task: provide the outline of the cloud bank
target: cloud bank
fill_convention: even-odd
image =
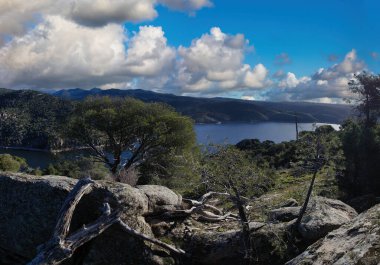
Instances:
[[[355,51],[354,49],[347,53],[343,61],[328,68],[321,68],[315,73],[310,76],[305,76],[298,79],[294,73],[288,72],[287,76],[278,82],[278,86],[266,92],[266,97],[277,100],[294,101],[314,101],[325,102],[330,101],[341,102],[345,98],[351,98],[353,95],[349,92],[348,85],[349,80],[353,78],[355,73],[358,73],[365,70],[365,63],[357,57],[356,49]]]
[[[229,34],[216,27],[196,38],[187,46],[173,47],[169,45],[163,28],[155,26],[141,26],[137,32],[129,32],[125,23],[151,20],[158,16],[156,6],[162,5],[170,9],[192,14],[203,8],[212,7],[213,3],[208,0],[45,0],[34,1],[14,0],[0,0],[0,87],[37,89],[42,88],[55,89],[81,87],[86,88],[98,87],[105,88],[140,88],[186,95],[215,96],[230,96],[248,99],[260,99],[293,101],[300,100],[326,102],[339,102],[350,95],[347,89],[347,84],[354,74],[365,69],[365,63],[358,58],[355,50],[348,52],[344,59],[330,67],[320,69],[309,76],[297,77],[295,73],[280,70],[272,74],[262,63],[252,65],[245,63],[246,55],[253,50],[253,46],[243,34]],[[284,52],[275,57],[275,65],[284,66],[292,63],[290,55]],[[372,58],[377,59],[377,53],[372,53]],[[334,56],[330,61],[336,61],[338,57]]]

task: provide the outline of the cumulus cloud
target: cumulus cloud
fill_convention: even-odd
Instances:
[[[167,40],[161,27],[146,26],[140,28],[139,32],[129,41],[126,60],[126,69],[128,73],[134,76],[155,76],[164,74],[173,69],[176,53],[175,49],[167,46]]]
[[[333,101],[337,98],[349,97],[347,84],[356,72],[362,71],[366,65],[358,59],[355,49],[348,53],[342,61],[328,68],[321,68],[311,76],[297,77],[295,73],[280,70],[272,75],[273,81],[269,77],[269,70],[262,64],[250,65],[245,62],[245,55],[253,48],[243,34],[227,34],[217,27],[193,40],[189,46],[181,46],[177,48],[169,46],[162,27],[142,26],[137,32],[128,32],[122,24],[127,21],[137,21],[153,19],[157,16],[156,6],[160,4],[169,8],[190,13],[212,5],[211,0],[45,0],[34,1],[14,0],[0,0],[0,39],[7,40],[0,45],[0,60],[2,64],[0,71],[0,86],[14,88],[67,88],[78,87],[89,88],[93,87],[110,88],[140,88],[158,91],[201,96],[230,95],[243,99],[298,100],[325,102]],[[287,53],[276,55],[276,65],[284,65],[291,63],[291,59]],[[378,58],[378,53],[371,53],[374,59]]]
[[[336,101],[340,102],[344,98],[350,98],[352,96],[348,89],[348,82],[353,78],[354,74],[363,71],[365,67],[364,62],[358,59],[356,51],[354,50],[347,53],[343,61],[328,68],[321,68],[315,73],[312,76],[308,77],[297,78],[294,73],[288,73],[287,76],[278,83],[278,87],[270,90],[266,94],[267,98],[270,98],[278,100],[300,100],[321,102]]]
[[[175,53],[173,48],[167,46],[163,31],[160,27],[141,27],[139,31],[128,41],[123,27],[112,23],[102,28],[91,28],[78,25],[59,16],[48,16],[46,20],[24,36],[15,38],[9,43],[0,49],[0,61],[5,62],[0,71],[0,85],[8,87],[56,88],[75,87],[86,87],[101,86],[112,83],[122,83],[127,84],[135,77],[149,78],[157,75],[164,76],[167,70],[173,68]]]
[[[121,23],[125,21],[133,21],[135,22],[152,19],[156,17],[157,13],[154,7],[154,0],[79,0],[73,0],[71,2],[66,0],[63,9],[63,14],[64,16],[73,20],[82,25],[95,26],[102,26],[111,23]]]
[[[268,71],[263,64],[259,64],[253,67],[243,63],[244,59],[245,53],[249,47],[249,42],[242,34],[230,35],[223,33],[220,28],[215,27],[211,29],[209,34],[203,34],[200,38],[193,40],[190,47],[186,47],[180,46],[178,50],[181,59],[178,66],[178,73],[177,84],[185,92],[198,92],[202,91],[207,93],[217,89],[226,90],[233,90],[249,88],[256,89],[265,88]]]
[[[194,12],[202,8],[211,6],[213,4],[208,0],[112,0],[39,0],[35,1],[15,0],[0,0],[0,39],[15,35],[21,35],[34,24],[38,23],[44,16],[57,15],[76,22],[77,24],[93,27],[99,27],[104,26],[110,23],[136,22],[153,19],[157,16],[156,5],[161,4],[173,9],[189,12]]]

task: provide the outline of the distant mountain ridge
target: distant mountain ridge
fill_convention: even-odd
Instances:
[[[344,120],[349,117],[352,111],[351,106],[339,104],[307,103],[308,102],[276,102],[254,101],[226,98],[201,98],[185,96],[178,96],[171,94],[158,93],[141,89],[131,90],[110,89],[104,90],[97,88],[87,90],[76,88],[77,89],[60,90],[51,94],[64,99],[73,100],[82,100],[89,96],[132,97],[147,102],[162,102],[172,106],[179,112],[183,114],[191,117],[198,123],[248,123],[268,121],[277,122],[293,122],[297,112],[298,122],[340,123]]]

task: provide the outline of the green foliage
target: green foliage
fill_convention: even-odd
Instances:
[[[375,124],[380,113],[380,75],[375,75],[364,72],[355,75],[353,80],[350,81],[349,84],[350,91],[356,95],[355,103],[357,109],[361,115],[364,119],[365,126],[369,127]]]
[[[368,193],[380,194],[380,180],[379,176],[380,168],[380,126],[379,124],[368,127],[359,121],[348,120],[342,125],[341,137],[343,145],[344,154],[346,158],[346,173],[339,178],[339,182],[341,187],[348,192],[349,196],[356,196]]]
[[[266,174],[266,172],[254,165],[245,152],[241,151],[235,147],[231,146],[212,146],[212,148],[205,153],[201,163],[202,181],[206,186],[208,191],[209,190],[224,192],[231,194],[236,194],[237,190],[240,195],[250,197],[258,196],[269,190],[274,185],[274,180],[271,174]]]
[[[325,125],[317,128],[313,131],[307,131],[301,132],[299,142],[297,140],[295,161],[292,165],[296,175],[303,174],[308,174],[322,169],[323,168],[330,168],[334,170],[335,174],[340,174],[343,170],[344,159],[341,141],[339,137],[339,133],[333,129],[330,125]]]
[[[43,172],[44,175],[61,175],[79,179],[79,178],[88,177],[90,176],[91,178],[96,180],[105,178],[109,175],[109,171],[103,164],[98,162],[94,162],[92,158],[86,157],[80,157],[74,160],[61,160],[53,164],[49,164],[49,165]]]
[[[43,171],[39,168],[33,168],[35,169],[31,169],[28,173],[33,174],[31,175],[39,176],[43,175]]]
[[[120,98],[100,97],[96,98],[88,98],[84,102],[79,103],[70,120],[67,134],[82,144],[91,147],[94,157],[103,162],[109,167],[118,181],[118,171],[141,168],[149,182],[149,174],[158,175],[163,171],[167,172],[172,163],[172,158],[181,155],[192,148],[195,143],[195,134],[193,128],[193,122],[188,118],[177,113],[171,108],[163,104],[155,103],[145,103],[141,101],[129,98],[124,99]]]
[[[15,156],[13,156],[9,154],[0,154],[0,170],[5,171],[15,172],[19,172],[21,170],[25,170],[27,167],[28,166],[25,159]]]
[[[199,168],[199,162],[201,154],[199,147],[195,147],[190,150],[188,150],[179,155],[169,155],[164,157],[164,161],[159,164],[168,166],[164,167],[156,168],[155,167],[148,164],[144,164],[140,169],[140,175],[139,184],[150,184],[163,185],[175,190],[181,194],[188,197],[192,197],[196,195],[203,195],[203,190],[200,184],[201,182]]]
[[[257,139],[247,139],[239,142],[236,146],[239,149],[245,151],[249,155],[251,160],[257,165],[263,166],[264,165],[268,165],[269,167],[273,167],[277,169],[284,168],[289,168],[292,162],[295,162],[296,146],[295,141],[284,142],[276,144],[272,141],[265,141],[261,142]]]

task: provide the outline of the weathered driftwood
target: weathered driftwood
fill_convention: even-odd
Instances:
[[[185,203],[189,205],[190,209],[182,209],[166,212],[160,216],[164,218],[171,219],[182,218],[186,218],[191,216],[195,214],[197,215],[196,219],[200,221],[211,222],[217,222],[226,220],[230,219],[237,220],[237,216],[231,213],[226,213],[224,214],[222,210],[210,204],[205,203],[212,197],[215,196],[226,196],[230,199],[236,199],[227,193],[215,192],[209,192],[201,196],[199,200],[187,199],[182,199]],[[244,200],[248,200],[246,197]]]
[[[63,261],[71,257],[77,248],[99,235],[118,220],[118,212],[111,213],[110,206],[106,203],[104,205],[103,214],[95,221],[68,235],[70,228],[71,220],[75,209],[80,200],[86,192],[88,192],[92,189],[94,182],[88,178],[77,181],[78,182],[67,197],[60,211],[59,216],[52,238],[46,243],[38,247],[38,255],[27,265],[50,265],[59,264]]]
[[[114,224],[119,224],[124,231],[133,236],[157,245],[169,251],[170,253],[178,255],[186,255],[185,251],[138,232],[130,227],[120,219],[118,210],[113,212],[108,203],[104,203],[102,214],[98,219],[91,223],[74,232],[69,235],[71,221],[76,207],[83,195],[92,190],[94,182],[90,178],[79,180],[67,197],[59,213],[59,217],[52,237],[48,242],[38,247],[38,253],[34,259],[26,265],[52,265],[59,264],[63,261],[71,257],[78,248],[87,242],[98,236],[108,228]]]

